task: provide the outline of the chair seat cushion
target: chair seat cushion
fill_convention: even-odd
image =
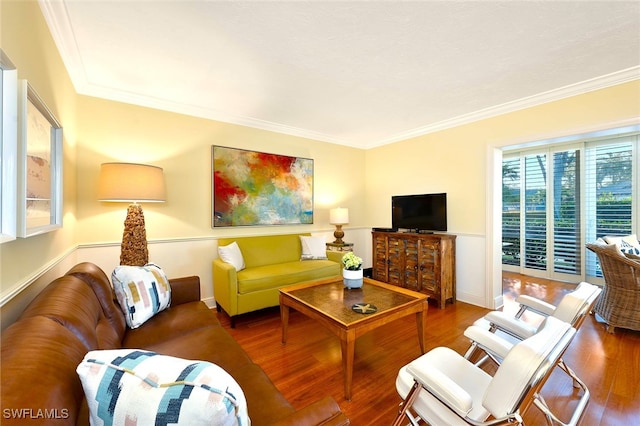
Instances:
[[[471,410],[467,413],[460,413],[478,421],[483,421],[489,416],[489,412],[482,405],[484,393],[491,380],[491,376],[476,367],[458,353],[447,347],[438,347],[421,356],[406,366],[401,368],[396,380],[396,387],[399,394],[404,400],[414,382],[413,376],[409,371],[424,370],[422,371],[437,370],[459,385],[471,400]],[[431,424],[454,425],[467,424],[451,411],[445,408],[426,390],[422,389],[413,407],[416,413]]]
[[[313,260],[301,261],[297,261],[247,268],[237,273],[239,294],[244,294],[269,289],[276,288],[297,283],[340,274],[340,264],[329,260]]]

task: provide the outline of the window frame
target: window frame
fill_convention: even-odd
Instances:
[[[587,280],[598,283],[603,283],[602,278],[588,274],[587,265],[597,259],[590,256],[584,245],[596,231],[588,232],[588,226],[595,226],[592,222],[587,224],[587,215],[591,208],[586,205],[589,201],[586,196],[587,186],[586,175],[587,171],[586,152],[598,146],[620,143],[623,138],[636,138],[632,141],[632,199],[637,202],[632,204],[631,230],[637,232],[640,228],[640,194],[640,125],[634,125],[563,138],[563,140],[552,140],[503,148],[500,167],[509,159],[520,158],[520,175],[519,179],[520,193],[520,204],[526,203],[524,196],[526,184],[524,172],[524,157],[543,152],[547,157],[547,172],[554,170],[553,165],[554,158],[556,153],[569,150],[578,150],[580,166],[579,175],[580,186],[578,190],[580,199],[579,216],[578,220],[580,225],[578,246],[582,248],[580,252],[580,267],[576,274],[555,272],[555,261],[547,262],[545,270],[538,270],[525,267],[525,262],[521,254],[519,265],[504,264],[501,256],[499,260],[502,270],[510,271],[543,278],[549,278],[572,282],[577,282]],[[555,250],[554,241],[554,235],[555,227],[553,213],[554,194],[553,189],[553,174],[546,182],[547,236],[547,258],[553,255]],[[525,222],[523,209],[520,209],[520,235],[524,235]],[[501,196],[500,203],[500,221],[503,226],[503,202]],[[520,237],[520,253],[523,253],[524,239]],[[502,243],[503,237],[502,233],[495,236]]]
[[[17,190],[17,92],[18,83],[16,68],[2,49],[0,49],[0,96],[1,100],[0,109],[0,151],[1,155],[0,172],[0,243],[16,240],[17,221],[16,216]]]

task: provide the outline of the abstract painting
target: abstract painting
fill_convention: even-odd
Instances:
[[[304,224],[313,224],[313,160],[309,159],[219,146],[212,146],[212,186],[213,190],[212,211],[213,227]]]

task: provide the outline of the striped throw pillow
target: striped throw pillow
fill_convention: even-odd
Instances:
[[[88,352],[76,369],[81,380],[89,408],[92,425],[183,425],[196,426],[200,425],[245,426],[250,424],[244,394],[235,380],[223,368],[208,362],[182,359],[136,349],[94,351]]]
[[[125,316],[127,325],[131,328],[136,328],[159,312],[170,306],[171,298],[171,289],[168,279],[160,267],[151,263],[144,266],[117,266],[112,273],[112,283],[118,302]]]

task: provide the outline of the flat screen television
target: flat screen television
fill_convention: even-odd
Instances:
[[[447,231],[447,193],[436,193],[434,194],[406,195],[392,196],[392,227],[397,230],[404,229],[416,232]]]

